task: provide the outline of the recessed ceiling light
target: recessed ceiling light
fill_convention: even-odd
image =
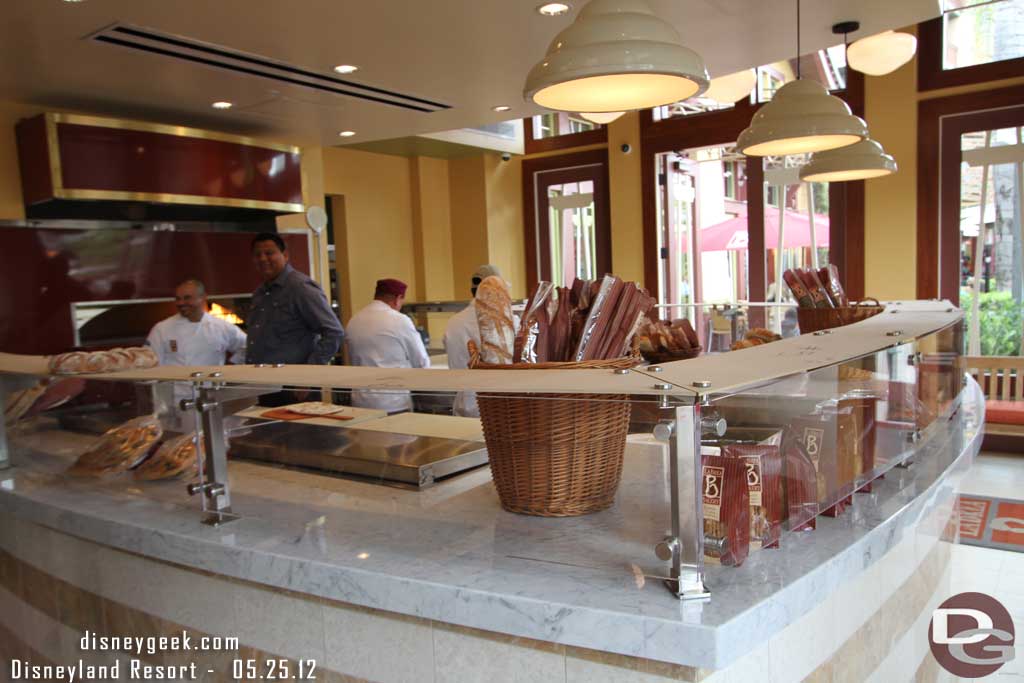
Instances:
[[[348,74],[353,73],[357,71],[359,67],[353,65],[344,64],[333,67],[335,71],[341,74]]]
[[[85,1],[83,0],[64,0],[64,2],[71,3],[77,3]]]
[[[220,109],[223,110],[231,108],[233,105],[233,103],[226,101],[217,101],[213,102],[211,106],[216,109]]]
[[[569,4],[557,2],[546,3],[537,7],[536,11],[544,16],[559,16],[568,12],[572,8]]]
[[[500,105],[492,107],[492,110],[496,112],[504,112],[508,111],[512,108],[511,107],[507,105]]]
[[[339,136],[344,137],[350,137],[356,135],[355,131],[347,130],[339,132]]]

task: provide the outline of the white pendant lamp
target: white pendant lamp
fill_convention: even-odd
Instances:
[[[797,80],[785,84],[775,94],[771,101],[761,107],[752,119],[750,126],[743,131],[737,140],[737,148],[741,153],[751,156],[777,156],[817,152],[851,145],[868,137],[867,125],[862,119],[853,115],[848,105],[840,99],[830,95],[823,85],[814,81],[802,80],[800,70],[800,0],[797,0]]]
[[[872,76],[881,76],[892,72],[912,59],[916,51],[917,39],[914,35],[890,30],[857,40],[847,47],[847,62],[850,68]]]
[[[799,176],[802,181],[811,182],[839,182],[875,178],[893,174],[897,171],[897,164],[893,157],[885,152],[879,143],[869,138],[855,144],[840,148],[816,153],[812,155],[808,163],[801,168]]]
[[[867,126],[863,119],[853,115],[848,105],[839,98],[829,95],[824,86],[814,81],[796,80],[783,85],[775,94],[772,100],[761,107],[752,119],[750,126],[743,131],[737,140],[737,147],[743,154],[753,156],[776,156],[817,152],[851,145],[868,137]]]
[[[731,104],[749,96],[756,85],[757,79],[757,73],[755,69],[748,69],[712,79],[704,97],[722,104]]]
[[[655,107],[687,99],[706,90],[709,78],[702,58],[695,52],[683,46],[679,34],[672,25],[655,15],[645,0],[591,0],[580,12],[573,24],[558,34],[550,45],[546,55],[528,74],[524,88],[524,98],[549,109],[572,112],[605,113]]]
[[[617,112],[580,112],[580,116],[588,121],[598,124],[607,124],[612,122],[626,113],[622,111]]]

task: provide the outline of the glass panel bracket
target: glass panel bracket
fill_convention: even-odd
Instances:
[[[187,490],[190,495],[202,495],[204,499],[203,509],[207,512],[202,523],[213,526],[218,526],[240,518],[232,512],[227,464],[227,444],[224,431],[222,406],[216,399],[216,389],[209,386],[201,386],[196,400],[186,399],[181,402],[182,410],[194,409],[198,414],[202,428],[203,446],[205,453],[200,470],[200,479],[198,483],[188,485]]]
[[[703,521],[701,486],[701,408],[699,404],[684,406],[668,406],[666,402],[662,407],[663,418],[655,428],[654,437],[669,444],[669,477],[671,509],[671,534],[656,546],[655,551],[658,558],[672,563],[670,577],[664,581],[668,589],[682,601],[707,601],[711,594],[704,582]]]

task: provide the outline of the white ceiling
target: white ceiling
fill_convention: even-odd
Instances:
[[[0,30],[0,98],[39,105],[273,137],[300,144],[340,145],[337,131],[350,128],[359,134],[343,142],[353,143],[480,125],[540,112],[522,100],[523,78],[554,36],[572,21],[581,2],[566,17],[546,18],[533,11],[541,0],[150,0],[2,0]],[[423,113],[337,96],[90,41],[86,36],[114,22],[123,22],[247,52],[329,74],[335,64],[352,63],[362,67],[350,80],[451,104],[452,110]],[[686,44],[703,55],[713,76],[790,57],[795,53],[795,0],[649,0],[654,10],[677,26]],[[802,53],[837,43],[829,27],[839,20],[860,20],[863,29],[855,37],[912,24],[939,15],[939,0],[803,0]],[[237,106],[223,113],[210,109],[213,100],[230,100]],[[496,104],[509,104],[513,110],[499,115],[490,110]]]

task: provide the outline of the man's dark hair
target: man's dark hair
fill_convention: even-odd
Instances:
[[[255,246],[258,243],[266,241],[273,241],[277,246],[281,252],[285,252],[287,248],[283,239],[276,233],[263,232],[256,235],[251,242],[250,249],[252,250]]]

